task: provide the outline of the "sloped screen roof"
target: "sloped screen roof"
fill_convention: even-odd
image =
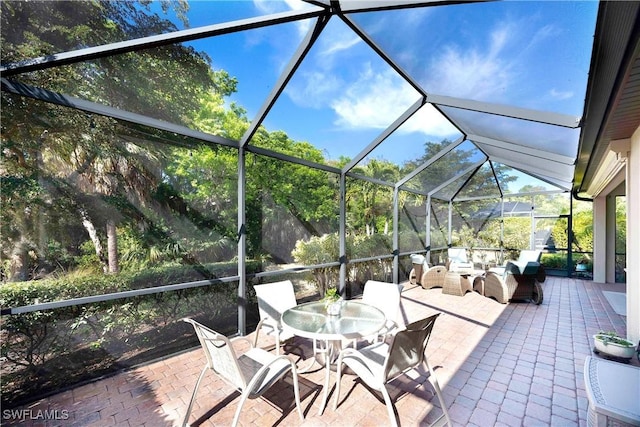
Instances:
[[[54,50],[51,55],[2,65],[3,77],[20,79],[21,73],[64,65],[72,68],[83,61],[181,42],[209,56],[212,68],[224,70],[238,79],[238,87],[231,100],[245,109],[251,124],[241,138],[217,135],[224,144],[253,146],[258,127],[285,131],[292,140],[305,141],[324,151],[323,167],[340,167],[344,173],[375,158],[403,165],[409,174],[401,183],[416,191],[442,198],[473,195],[459,189],[478,171],[486,174],[498,164],[506,170],[518,171],[518,186],[527,185],[526,175],[564,191],[571,189],[598,5],[594,2],[477,2],[454,4],[431,1],[257,1],[191,2],[187,15],[190,29],[176,16],[171,18],[181,31],[154,35],[63,53]],[[425,143],[457,143],[445,156],[464,150],[459,169],[440,176],[441,182],[417,177],[430,169],[415,161],[425,162]],[[70,86],[65,93],[85,99]],[[162,105],[154,118],[164,120]],[[18,90],[4,81],[4,90]],[[497,194],[485,189],[477,196]],[[162,13],[159,3],[149,6]],[[280,154],[295,157],[295,153],[284,152]]]

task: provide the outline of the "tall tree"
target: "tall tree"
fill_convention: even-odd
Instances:
[[[349,181],[347,200],[347,222],[350,228],[355,231],[370,235],[377,233],[387,233],[392,219],[392,211],[390,207],[393,203],[393,191],[392,187],[360,179],[353,179]],[[371,159],[365,163],[354,168],[353,172],[360,175],[393,184],[399,180],[400,174],[400,168],[387,160]]]
[[[110,203],[119,199],[138,202],[148,197],[147,190],[156,186],[162,175],[157,172],[159,156],[151,152],[142,154],[126,137],[127,130],[114,120],[87,117],[79,112],[23,99],[3,93],[2,98],[5,113],[2,121],[3,162],[11,163],[2,169],[2,180],[29,180],[37,183],[37,191],[15,196],[22,207],[14,210],[16,215],[35,206],[43,206],[49,189],[44,187],[46,182],[58,182],[54,188],[68,187],[57,196],[69,198],[67,206],[76,206],[78,222],[84,224],[106,269],[117,270],[117,260],[107,258],[116,256],[115,232],[118,223],[117,208]],[[191,112],[197,108],[201,95],[212,90],[227,94],[235,89],[235,81],[225,73],[211,71],[209,58],[185,45],[172,45],[18,76],[20,81],[173,122],[190,125]],[[175,24],[151,12],[149,2],[82,1],[78,2],[2,2],[2,33],[3,63],[12,62],[74,49],[176,30]],[[20,246],[36,247],[33,242],[48,240],[37,236],[43,232],[43,228],[23,221],[21,226],[13,227],[12,237],[4,241],[10,249],[19,241]],[[163,8],[174,7],[179,16],[184,16],[186,1],[163,2]],[[110,251],[104,257],[100,241],[108,234],[111,242]],[[3,222],[13,223],[10,212],[3,207]],[[24,254],[25,250],[9,250],[15,254]],[[107,208],[101,211],[94,209],[99,205]],[[28,260],[22,259],[16,263],[28,264]],[[42,134],[48,134],[44,141],[39,140]]]
[[[250,153],[247,159],[248,168],[246,189],[248,254],[255,257],[262,255],[265,249],[261,240],[267,224],[273,224],[277,214],[268,204],[272,204],[285,211],[301,225],[309,235],[321,235],[327,230],[318,227],[319,222],[336,222],[337,208],[337,197],[336,186],[326,173],[303,166]],[[220,220],[215,222],[228,230],[224,234],[228,236],[236,232],[237,176],[237,154],[232,150],[202,146],[188,152],[176,152],[168,168],[171,184],[182,193],[184,198],[199,209],[210,212]],[[244,109],[234,104],[225,109],[223,98],[213,92],[202,98],[202,107],[195,116],[194,123],[200,130],[238,140],[249,126]],[[282,131],[270,132],[260,127],[250,144],[319,163],[324,161],[321,151],[306,142],[293,141]],[[277,224],[282,230],[291,229],[292,225]]]

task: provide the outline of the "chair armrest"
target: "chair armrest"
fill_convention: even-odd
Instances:
[[[360,352],[357,350],[351,347],[346,347],[340,351],[337,361],[336,366],[340,366],[344,357],[347,356],[352,357],[356,359],[358,359],[363,363],[364,363]]]
[[[513,274],[528,275],[526,276],[536,275],[540,266],[539,262],[530,262],[532,261],[527,262],[509,261],[507,265],[506,270]]]
[[[259,396],[270,387],[288,371],[291,370],[294,377],[294,381],[297,382],[297,371],[294,363],[287,355],[281,355],[275,357],[267,363],[263,364],[259,370],[255,372],[255,373],[247,385],[247,389],[255,396]],[[280,366],[273,369],[275,364],[279,364]],[[259,363],[263,363],[259,360],[253,359]]]
[[[489,270],[485,272],[485,277],[492,276],[502,277],[504,273],[502,272]]]
[[[540,267],[540,263],[533,261],[528,261],[525,266],[524,269],[520,269],[522,270],[522,274],[527,275],[537,275],[539,267]]]
[[[514,261],[508,261],[505,266],[505,273],[504,271],[505,276],[508,274],[521,274],[521,266]]]

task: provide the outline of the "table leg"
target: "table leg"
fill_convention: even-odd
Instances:
[[[323,389],[323,395],[321,405],[318,412],[318,415],[322,415],[327,403],[328,397],[328,391],[330,380],[330,370],[331,372],[330,365],[329,366],[325,366],[325,381]]]
[[[321,366],[322,364],[318,359],[318,355],[322,353],[323,364],[326,366],[328,359],[330,365],[335,363],[341,349],[341,341],[332,341],[322,340],[325,346],[321,349],[318,345],[318,340],[313,339],[313,352],[312,361],[306,368],[298,369],[298,373],[306,373],[310,371],[312,367],[318,363],[318,366]]]
[[[328,394],[330,382],[331,365],[335,363],[337,359],[339,353],[342,347],[342,341],[325,340],[325,380],[323,390],[323,395],[321,405],[319,409],[318,415],[322,415],[327,403],[328,398]]]
[[[311,359],[312,357],[312,362],[307,367],[298,370],[298,373],[306,373],[310,371],[316,364],[317,361],[319,366],[321,366],[320,365],[317,359],[317,355],[319,352],[323,352],[326,350],[322,350],[318,349],[317,344],[317,340],[314,339],[312,342],[312,346],[313,352]]]

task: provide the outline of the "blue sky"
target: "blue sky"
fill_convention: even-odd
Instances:
[[[593,1],[509,1],[354,14],[354,21],[429,93],[464,98],[579,116],[582,112],[598,3]],[[418,93],[382,60],[341,21],[334,16],[263,124],[270,130],[284,130],[293,139],[307,141],[324,150],[327,157],[333,159],[343,156],[354,157],[399,115],[419,98]],[[247,109],[250,119],[256,113],[300,42],[313,23],[311,20],[193,42],[193,47],[210,55],[214,68],[223,68],[239,80],[238,92],[232,99]],[[460,133],[429,105],[402,127],[401,132],[374,152],[373,157],[389,159],[401,163],[423,154],[423,142],[457,138]],[[310,6],[295,1],[191,1],[189,15],[191,28]]]

